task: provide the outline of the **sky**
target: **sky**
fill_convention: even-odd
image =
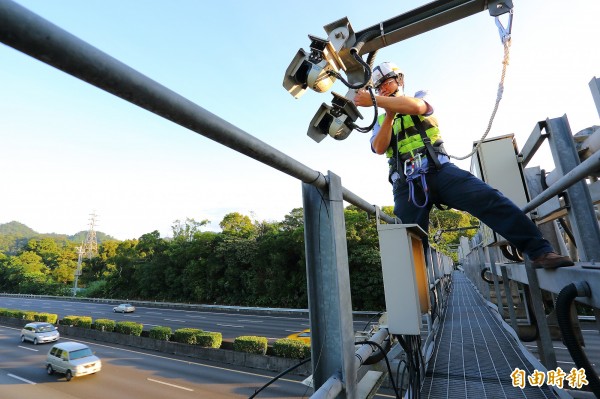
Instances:
[[[302,183],[294,178],[125,101],[0,43],[0,171],[1,175],[0,224],[18,220],[40,233],[74,234],[88,228],[91,215],[96,214],[96,229],[124,241],[157,230],[164,237],[171,236],[174,220],[209,220],[208,230],[219,231],[219,223],[229,212],[238,212],[258,221],[281,221],[293,208],[302,207]],[[296,100],[282,86],[285,71],[299,48],[310,49],[308,35],[327,38],[323,26],[346,17],[357,32],[428,3],[415,0],[371,3],[358,0],[331,2],[308,0],[296,4],[285,1],[109,0],[16,0],[21,5],[314,170],[340,175],[343,186],[373,205],[393,205],[385,157],[373,154],[369,147],[369,135],[355,131],[343,142],[327,138],[318,144],[306,135],[308,124],[321,104],[331,102],[331,91],[344,95],[348,89],[338,81],[328,93],[307,92]],[[600,53],[596,50],[600,31],[600,2],[596,0],[515,0],[510,59],[505,78],[503,97],[488,138],[513,133],[520,149],[538,121],[567,115],[573,133],[599,123],[599,115],[589,87],[590,79],[600,76]],[[493,18],[485,11],[379,50],[375,62],[395,61],[404,70],[407,95],[427,88],[445,141],[445,148],[456,157],[466,155],[485,131],[496,100],[504,50]],[[530,164],[553,170],[549,151],[543,147]],[[357,124],[368,127],[373,111],[361,109],[364,119]],[[458,162],[459,166],[469,170],[470,160]]]

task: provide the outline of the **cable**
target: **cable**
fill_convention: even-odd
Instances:
[[[378,109],[377,104],[373,90],[370,84],[367,88],[370,94],[372,102],[374,109],[374,115],[373,122],[367,127],[360,127],[354,123],[352,121],[351,126],[352,128],[362,133],[367,133],[371,131],[377,122],[378,116]]]
[[[393,376],[392,370],[388,359],[386,355],[384,358],[386,362],[386,364],[392,385],[393,388],[397,399],[401,399],[401,396],[400,396],[395,382]],[[355,342],[355,345],[360,345],[364,344],[373,345],[383,352],[385,352],[381,345],[375,342],[366,340],[364,341]]]
[[[396,336],[406,355],[408,360],[409,372],[408,382],[407,386],[411,393],[411,398],[418,398],[419,392],[419,385],[418,378],[420,378],[420,373],[418,373],[417,362],[419,361],[415,355],[412,345],[412,336],[408,336],[406,340],[400,335],[396,335]]]
[[[248,399],[252,399],[256,397],[257,394],[277,380],[284,375],[290,372],[311,360],[310,356],[309,358],[303,360],[299,363],[285,370],[273,378],[259,389],[254,392]]]
[[[398,382],[400,390],[400,394],[402,397],[404,378],[404,374],[408,367],[408,364],[405,359],[401,359],[398,364],[396,372],[396,381]],[[404,369],[403,369],[399,379],[398,374],[400,366],[403,362],[405,365]]]
[[[351,84],[342,77],[342,75],[332,70],[326,72],[330,75],[334,76],[344,83],[348,88],[354,89],[358,89],[363,87],[367,85],[371,79],[372,73],[371,66],[362,59],[359,55],[360,49],[364,46],[365,42],[373,38],[379,34],[379,33],[375,31],[371,31],[364,34],[359,38],[354,46],[350,49],[350,53],[357,62],[363,66],[365,72],[364,75],[364,82],[357,83],[355,84]],[[371,63],[374,61],[375,53],[370,53],[368,59]]]
[[[381,311],[371,317],[367,322],[365,326],[362,331],[366,331],[366,329],[370,324],[372,320],[376,317],[381,316],[383,313],[383,311]]]
[[[576,243],[575,238],[565,219],[561,217],[562,218],[558,218],[559,223],[567,235],[570,241],[575,247],[576,248],[577,247]]]

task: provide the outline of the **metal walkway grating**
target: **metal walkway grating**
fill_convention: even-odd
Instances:
[[[474,398],[478,399],[515,398],[558,398],[550,386],[533,387],[527,382],[524,389],[513,387],[510,375],[517,367],[525,372],[528,377],[535,369],[521,351],[519,344],[504,327],[501,322],[462,272],[453,272],[453,287],[437,340],[437,346],[429,362],[427,373],[421,392],[421,398]]]

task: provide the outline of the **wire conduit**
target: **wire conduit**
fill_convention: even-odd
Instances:
[[[575,283],[571,283],[567,285],[560,291],[556,300],[556,311],[557,319],[564,343],[567,348],[577,367],[585,370],[586,376],[589,382],[589,386],[597,398],[600,398],[600,380],[584,352],[579,344],[573,329],[571,318],[571,305],[576,297],[587,297],[591,296],[591,290],[587,282],[583,281]]]

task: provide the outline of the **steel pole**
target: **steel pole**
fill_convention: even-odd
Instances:
[[[302,185],[304,210],[305,242],[309,310],[311,331],[311,353],[313,369],[313,380],[315,389],[319,389],[333,374],[340,373],[344,384],[344,392],[340,393],[339,399],[356,399],[357,373],[355,362],[354,336],[346,232],[341,196],[341,179],[329,171],[329,190],[321,190],[306,183]]]
[[[571,226],[577,245],[580,261],[600,260],[600,231],[589,189],[585,180],[581,175],[579,180],[571,185],[567,189],[569,207],[567,209]],[[591,159],[595,160],[597,165],[600,159],[600,155],[595,154],[583,163],[580,162],[566,115],[560,118],[547,119],[545,124],[552,155],[558,169],[562,175],[566,175],[579,167]]]

